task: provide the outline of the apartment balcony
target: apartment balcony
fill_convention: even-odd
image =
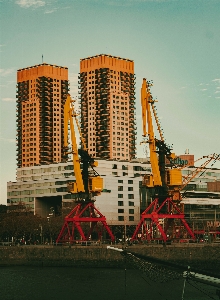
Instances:
[[[46,140],[42,142],[40,142],[41,147],[42,146],[49,145],[49,146],[53,145],[53,144],[52,140]]]
[[[53,146],[53,144],[50,144],[46,145],[40,145],[41,152],[42,150],[45,151],[49,151]]]
[[[49,129],[53,129],[52,128],[50,124],[46,125],[48,124],[42,124],[44,125],[40,124],[40,126],[39,126],[41,130],[44,130],[48,132],[51,130]]]
[[[110,149],[110,145],[109,145],[102,141],[98,141],[96,145],[98,147],[103,147],[107,149]]]

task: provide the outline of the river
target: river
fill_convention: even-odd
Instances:
[[[51,300],[71,299],[78,300],[130,300],[136,299],[159,300],[175,300],[182,299],[183,279],[171,281],[167,283],[156,283],[151,281],[138,270],[132,269],[92,268],[56,267],[35,267],[18,266],[14,267],[0,267],[0,299],[5,300]],[[203,284],[195,283],[196,287],[193,287],[187,282],[184,296],[184,300],[196,300],[219,299],[215,294],[217,289]],[[202,292],[210,293],[211,298]]]

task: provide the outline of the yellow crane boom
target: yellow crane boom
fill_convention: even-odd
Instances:
[[[76,181],[72,183],[69,183],[68,188],[69,192],[76,194],[84,193],[83,197],[89,200],[93,196],[99,195],[103,188],[103,180],[93,168],[97,167],[98,163],[89,155],[86,149],[84,140],[81,134],[80,127],[77,119],[77,115],[74,109],[74,101],[76,101],[72,99],[68,93],[64,108],[64,148],[67,149],[67,154],[72,154],[73,160],[73,164]],[[75,119],[77,127],[79,132],[82,145],[82,150],[77,148],[76,136],[74,127],[73,118]],[[71,141],[71,150],[72,151],[68,152],[68,126],[70,123]],[[81,171],[80,163],[82,161],[83,169]],[[89,168],[93,170],[89,172]],[[79,156],[80,153],[81,159]]]
[[[152,103],[153,102],[151,93],[150,92],[146,79],[144,77],[141,90],[142,117],[143,125],[143,136],[146,137],[148,133],[148,139],[148,140],[150,152],[150,160],[152,169],[152,173],[153,185],[156,186],[162,186],[162,182],[158,163],[158,159],[156,151],[156,147],[154,134],[153,125],[151,114],[150,103]],[[149,184],[151,187],[152,183],[152,180],[150,180]],[[148,132],[146,130],[147,126],[146,125],[146,121],[148,125]]]
[[[73,158],[74,174],[75,172],[76,181],[73,186],[73,189],[74,193],[86,192],[85,191],[81,170],[80,165],[80,158],[79,158],[77,145],[76,138],[73,121],[73,117],[75,116],[75,113],[73,105],[73,101],[68,93],[67,98],[64,107],[64,146],[67,150],[68,148],[68,124],[70,124],[71,138],[71,151]]]

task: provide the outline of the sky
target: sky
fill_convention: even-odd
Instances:
[[[45,63],[69,67],[70,92],[72,97],[76,97],[78,93],[78,76],[80,59],[99,54],[108,54],[133,60],[135,65],[136,83],[137,157],[142,157],[146,155],[144,148],[140,143],[142,139],[142,127],[140,97],[140,90],[143,77],[153,81],[152,96],[158,100],[156,107],[166,142],[173,147],[174,152],[179,155],[184,153],[187,148],[190,154],[194,154],[196,159],[214,153],[220,153],[220,15],[220,0],[64,0],[0,0],[0,204],[6,204],[7,198],[7,181],[16,181],[16,78],[17,70],[42,63],[42,56]]]

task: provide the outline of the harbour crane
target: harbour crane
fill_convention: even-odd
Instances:
[[[142,117],[143,125],[143,131],[144,143],[149,143],[151,169],[152,167],[152,173],[143,177],[143,185],[152,190],[152,202],[141,215],[141,219],[131,239],[134,240],[138,238],[149,240],[162,240],[165,242],[169,239],[168,234],[168,228],[173,227],[174,221],[176,222],[180,221],[192,239],[196,239],[186,220],[180,204],[181,200],[180,188],[182,185],[182,177],[181,170],[174,167],[172,162],[176,156],[171,150],[172,150],[165,142],[154,104],[156,102],[153,98],[150,91],[151,82],[148,82],[144,77],[141,90]],[[152,111],[154,116],[158,131],[159,131],[160,139],[155,138],[153,124]],[[168,168],[166,167],[166,159],[172,167]]]
[[[172,161],[176,157],[175,153],[170,152],[172,149],[165,143],[163,135],[159,121],[157,116],[156,109],[154,104],[157,100],[153,100],[150,89],[151,84],[144,79],[143,80],[141,91],[142,119],[143,123],[143,130],[144,144],[146,141],[149,145],[150,155],[150,161],[152,170],[152,174],[144,176],[144,183],[147,187],[155,189],[155,195],[159,196],[160,200],[167,198],[168,194],[174,198],[174,191],[176,191],[176,200],[179,198],[178,187],[182,185],[182,175],[180,170],[174,168],[172,169],[166,169],[166,159]],[[157,125],[158,132],[159,130],[160,139],[156,139],[154,135],[153,122],[152,117],[151,108]],[[147,130],[147,124],[148,126],[148,133]],[[146,140],[147,135],[148,139]]]
[[[103,230],[106,230],[113,242],[115,238],[106,222],[105,216],[94,206],[95,198],[93,197],[100,195],[103,188],[103,180],[95,170],[94,168],[98,166],[98,163],[89,154],[86,148],[84,140],[81,133],[79,123],[77,119],[77,115],[74,108],[74,101],[68,93],[64,108],[64,146],[67,158],[72,153],[74,174],[76,181],[69,183],[67,188],[70,193],[75,195],[75,199],[76,205],[70,213],[65,217],[64,224],[55,243],[62,243],[69,242],[70,244],[76,242],[76,231],[78,231],[82,241],[90,241],[91,235],[98,224],[102,225],[98,235],[100,239]],[[78,149],[76,139],[76,133],[73,120],[75,120],[81,140],[82,149]],[[69,153],[68,132],[68,125],[70,125],[71,141],[71,150]],[[86,234],[84,231],[82,225],[85,223],[90,224]],[[82,164],[82,170],[81,167],[81,162]]]

